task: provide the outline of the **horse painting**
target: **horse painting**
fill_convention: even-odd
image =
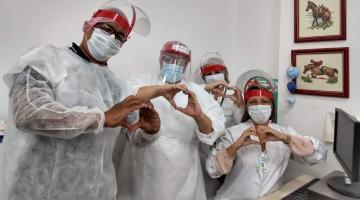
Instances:
[[[314,78],[318,78],[316,77],[322,75],[326,75],[330,78],[333,78],[337,76],[338,74],[338,70],[335,68],[333,68],[325,66],[318,66],[312,63],[305,65],[304,68],[303,74],[306,74],[307,71],[310,71],[311,73],[311,77]]]
[[[318,22],[318,19],[321,18],[323,23],[322,22],[322,26],[324,30],[332,25],[331,24],[330,18],[331,20],[331,14],[330,10],[322,5],[318,6],[314,3],[310,1],[308,1],[306,11],[307,13],[311,8],[312,12],[313,19],[311,28],[319,28],[320,26]],[[315,26],[315,22],[316,24],[318,26]]]

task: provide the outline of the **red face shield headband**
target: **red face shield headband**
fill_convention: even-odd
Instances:
[[[166,44],[161,51],[161,54],[168,53],[173,53],[175,54],[184,56],[191,61],[191,51],[185,47],[177,44],[173,44],[169,43],[171,44]]]
[[[108,10],[99,10],[94,14],[92,18],[106,18],[116,23],[121,27],[124,29],[126,35],[127,37],[130,33],[135,22],[136,18],[136,14],[134,8],[132,8],[133,10],[133,18],[130,26],[128,22],[123,16],[122,16],[115,12]]]
[[[225,66],[221,65],[217,65],[218,64],[214,65],[210,65],[203,67],[201,67],[201,72],[202,74],[206,74],[210,72],[217,71],[223,71],[225,68]]]
[[[274,100],[274,96],[273,96],[272,92],[266,91],[268,90],[260,89],[254,89],[252,90],[247,90],[244,95],[244,99],[245,103],[250,97],[259,96],[261,96],[269,98],[272,100]]]

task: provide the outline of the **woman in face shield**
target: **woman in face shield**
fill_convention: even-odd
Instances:
[[[271,122],[274,116],[274,98],[272,92],[266,89],[257,82],[250,81],[245,93],[244,97],[246,109],[244,116],[240,124],[227,129],[225,135],[218,140],[216,147],[213,148],[206,161],[206,169],[210,176],[214,178],[226,174],[225,180],[214,199],[257,199],[279,188],[282,182],[281,179],[290,158],[304,164],[312,165],[320,162],[326,159],[327,150],[324,144],[317,139],[299,134],[292,128],[279,125]]]
[[[226,121],[225,127],[227,128],[236,125],[241,122],[242,117],[244,112],[244,104],[241,91],[236,87],[229,86],[228,70],[220,54],[216,52],[207,52],[201,60],[200,67],[201,77],[206,83],[204,89],[212,95],[215,100],[219,103],[223,110],[225,115]]]
[[[163,48],[160,55],[160,73],[156,74],[147,74],[141,77],[137,77],[132,81],[132,85],[136,88],[145,85],[163,84],[168,85],[173,85],[184,84],[187,88],[186,92],[174,93],[169,93],[165,96],[171,97],[170,103],[162,97],[156,98],[151,101],[160,116],[162,123],[160,130],[157,134],[151,135],[146,135],[140,132],[133,134],[128,134],[128,142],[124,150],[118,173],[119,192],[116,199],[123,200],[206,200],[202,171],[200,164],[198,148],[199,142],[203,142],[211,145],[224,131],[224,125],[225,119],[222,111],[219,105],[197,84],[184,80],[183,75],[190,61],[191,57],[189,48],[183,43],[176,41],[171,41],[164,44]]]
[[[203,87],[210,95],[213,98],[217,101],[223,110],[226,120],[225,127],[228,128],[233,126],[239,124],[244,113],[244,104],[241,91],[237,87],[233,87],[229,86],[228,70],[220,54],[216,52],[208,52],[202,57],[199,70],[201,75],[202,80],[206,82],[206,83]],[[205,169],[205,162],[208,154],[211,150],[211,146],[202,143],[200,146],[200,154],[203,171],[207,198],[212,199],[216,195],[216,191],[219,189],[224,177],[216,179],[211,178],[208,174]]]
[[[115,138],[119,135],[121,126],[134,130],[138,128],[149,134],[155,134],[160,129],[160,121],[159,116],[150,103],[146,103],[150,98],[165,94],[170,91],[181,91],[180,87],[167,87],[143,88],[134,96],[130,96],[130,92],[125,81],[120,80],[107,66],[107,60],[116,54],[127,39],[131,31],[135,29],[136,21],[133,17],[141,18],[141,14],[135,6],[121,1],[118,7],[113,0],[107,3],[93,15],[92,19],[84,23],[84,38],[79,46],[74,43],[70,48],[60,48],[50,45],[40,46],[28,52],[20,58],[11,72],[5,75],[4,80],[10,89],[9,100],[9,121],[6,138],[3,145],[5,157],[0,170],[0,200],[18,200],[22,199],[33,200],[72,200],[76,199],[91,200],[114,200],[116,193],[116,179],[112,159]],[[139,122],[132,124],[129,119],[129,113],[140,108]],[[129,10],[130,15],[126,15],[125,10]],[[128,129],[122,129],[125,133]]]

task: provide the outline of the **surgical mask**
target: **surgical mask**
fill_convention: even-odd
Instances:
[[[175,83],[179,82],[182,78],[183,73],[184,69],[184,67],[176,64],[165,64],[161,69],[161,74],[164,79],[167,83]]]
[[[260,124],[265,124],[269,119],[271,115],[272,110],[270,105],[256,105],[252,106],[249,106],[248,109],[249,114],[251,118],[255,123]]]
[[[211,83],[213,82],[225,80],[224,78],[224,74],[222,73],[217,73],[219,74],[214,74],[206,76],[205,79],[207,83]]]
[[[98,61],[102,61],[102,62],[106,61],[111,57],[118,53],[121,47],[121,46],[115,39],[115,38],[114,34],[110,35],[108,35],[101,30],[95,27],[91,37],[87,42],[87,44],[90,54]]]

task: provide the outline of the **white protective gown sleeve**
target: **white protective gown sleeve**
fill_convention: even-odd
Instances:
[[[141,147],[145,146],[152,143],[154,141],[159,137],[159,132],[155,134],[150,134],[146,133],[143,129],[138,129],[134,132],[133,133],[129,132],[127,129],[123,132],[126,133],[127,138],[130,143],[136,146]]]
[[[104,116],[104,112],[97,108],[88,109],[88,107],[80,106],[69,108],[66,107],[59,102],[56,102],[54,98],[53,87],[47,79],[35,70],[28,66],[22,73],[17,74],[16,79],[11,90],[10,99],[14,115],[14,120],[17,128],[27,133],[37,134],[46,136],[66,139],[75,137],[82,133],[89,132],[99,133],[103,130]]]
[[[120,132],[120,128],[103,128],[104,118],[103,113],[129,95],[124,91],[129,91],[127,84],[119,78],[105,66],[101,66],[91,63],[68,48],[60,48],[49,45],[44,45],[33,49],[20,57],[15,66],[3,78],[10,90],[9,101],[9,120],[7,130],[7,136],[3,142],[3,150],[4,156],[2,166],[0,170],[0,200],[17,200],[21,199],[34,200],[52,199],[61,200],[77,199],[96,200],[114,200],[116,193],[116,177],[112,157],[115,142]]]
[[[225,135],[219,139],[216,146],[209,155],[206,162],[206,169],[210,176],[215,178],[227,173],[224,184],[219,190],[215,199],[256,199],[278,188],[281,184],[281,178],[287,166],[290,156],[295,158],[295,160],[305,164],[311,165],[326,160],[327,151],[324,144],[315,138],[306,136],[302,136],[290,127],[283,127],[276,124],[269,124],[270,127],[282,133],[291,135],[291,141],[288,146],[282,142],[270,142],[266,143],[266,147],[269,157],[269,168],[267,174],[261,176],[256,170],[256,160],[261,150],[260,145],[249,145],[238,150],[236,156],[232,158],[228,156],[225,149],[235,142],[241,135],[243,131],[253,125],[249,121],[227,129]],[[248,195],[241,196],[242,193]],[[248,180],[252,180],[250,183]]]

